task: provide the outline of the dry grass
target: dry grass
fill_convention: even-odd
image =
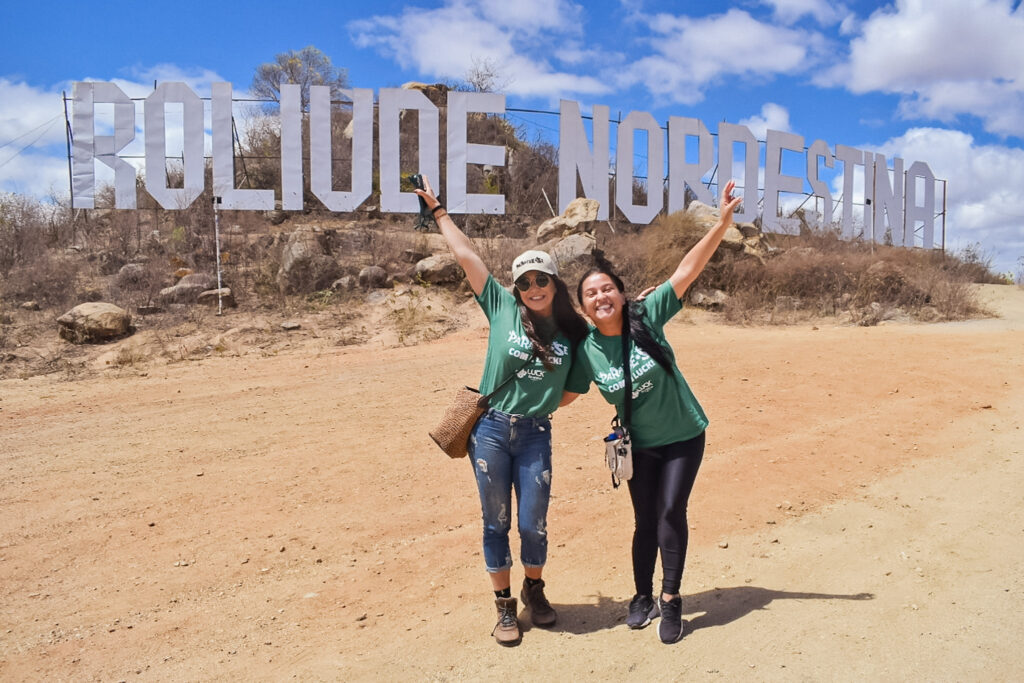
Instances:
[[[723,309],[727,321],[744,324],[785,324],[816,317],[831,316],[860,324],[875,324],[887,318],[902,317],[925,321],[964,319],[986,314],[969,284],[999,280],[976,262],[965,262],[956,256],[930,250],[908,249],[840,240],[833,232],[815,232],[799,236],[768,235],[765,239],[774,246],[762,260],[721,247],[690,290],[718,289],[729,295]],[[638,233],[620,233],[606,238],[602,245],[632,292],[665,280],[676,267],[682,255],[699,240],[705,231],[686,213],[663,216]]]

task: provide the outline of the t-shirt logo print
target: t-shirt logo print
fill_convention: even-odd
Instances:
[[[546,373],[545,370],[538,368],[523,368],[517,372],[517,377],[520,379],[528,378],[532,381],[539,381],[544,379]]]

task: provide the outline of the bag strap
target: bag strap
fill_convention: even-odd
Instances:
[[[532,363],[536,355],[536,351],[534,350],[523,364],[518,367],[511,373],[487,395],[481,397],[480,401],[478,403],[483,406],[486,406],[490,399],[495,395],[506,385],[516,377],[518,373]]]
[[[624,417],[624,426],[627,436],[631,425],[631,411],[632,389],[630,358],[629,348],[630,342],[628,308],[628,301],[625,306],[625,314],[623,320],[623,328],[621,336],[622,342],[623,367],[625,386]]]
[[[623,367],[625,386],[625,393],[623,422],[619,423],[618,415],[613,419],[613,426],[620,426],[625,443],[629,444],[631,440],[629,432],[631,421],[632,386],[629,347],[630,341],[628,315],[628,307],[624,313],[622,335],[621,333],[623,360]],[[613,488],[618,488],[622,482],[617,478],[613,467],[611,474]]]

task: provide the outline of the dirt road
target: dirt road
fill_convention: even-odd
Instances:
[[[517,649],[499,648],[490,636],[495,612],[480,552],[479,510],[468,461],[449,461],[425,436],[453,385],[477,382],[485,345],[481,314],[472,327],[432,343],[406,348],[300,346],[286,353],[151,365],[73,382],[51,377],[0,381],[0,680],[431,680],[560,678],[686,680],[1019,680],[1024,674],[1019,642],[1024,638],[1024,543],[1024,289],[990,286],[985,294],[1002,319],[927,326],[735,328],[689,313],[667,327],[684,373],[711,419],[706,457],[690,504],[691,546],[683,587],[687,636],[673,647],[660,644],[654,628],[632,632],[623,623],[632,588],[629,558],[631,514],[626,490],[613,491],[600,459],[600,439],[611,412],[594,391],[556,415],[549,562],[544,576],[560,622],[551,630],[530,629]]]

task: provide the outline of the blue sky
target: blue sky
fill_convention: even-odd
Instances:
[[[203,3],[184,0],[174,3],[103,2],[8,3],[0,48],[0,190],[42,196],[68,193],[61,92],[78,80],[114,81],[133,97],[151,90],[153,81],[184,81],[203,97],[215,81],[231,81],[237,98],[244,95],[256,66],[283,51],[314,45],[347,70],[352,85],[376,90],[412,81],[460,80],[474,64],[487,61],[499,67],[509,108],[557,109],[559,98],[577,100],[585,110],[596,104],[608,105],[612,112],[648,111],[663,125],[671,115],[700,118],[714,133],[720,121],[745,124],[762,140],[765,128],[798,133],[809,143],[817,139],[928,163],[937,177],[949,180],[948,249],[980,243],[998,270],[1017,272],[1024,253],[1024,41],[1024,11],[1019,0],[900,0],[893,2],[802,0],[738,0],[723,2],[659,2],[643,0],[601,0],[584,4],[565,0],[405,2]]]

